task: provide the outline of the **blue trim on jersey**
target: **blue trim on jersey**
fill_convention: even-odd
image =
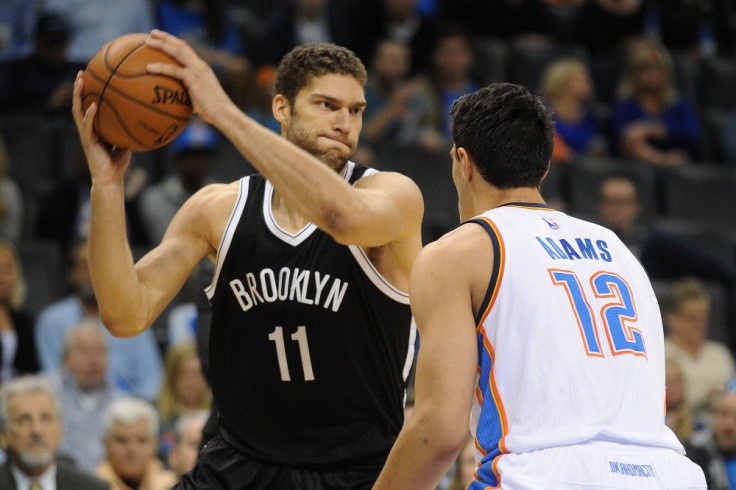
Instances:
[[[478,388],[482,395],[483,400],[476,429],[476,439],[478,444],[487,454],[483,457],[481,466],[477,472],[478,477],[486,484],[479,488],[484,488],[488,485],[494,486],[498,484],[496,476],[492,469],[492,464],[495,458],[502,454],[500,443],[503,436],[503,424],[498,405],[493,396],[491,384],[491,372],[493,365],[491,354],[484,342],[484,335],[480,330],[477,334],[479,371]],[[475,319],[476,325],[480,326],[487,312],[500,281],[500,272],[503,259],[500,238],[494,229],[486,218],[475,218],[468,221],[468,223],[476,223],[482,226],[488,234],[491,241],[494,260],[488,287]]]

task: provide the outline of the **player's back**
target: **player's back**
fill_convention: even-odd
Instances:
[[[518,453],[597,440],[682,449],[674,434],[664,425],[664,360],[663,331],[659,309],[650,283],[641,265],[611,231],[539,205],[507,205],[484,213],[482,220],[494,244],[495,266],[487,299],[477,319],[478,328],[480,372],[473,417],[477,424],[476,438],[487,461],[502,453]]]

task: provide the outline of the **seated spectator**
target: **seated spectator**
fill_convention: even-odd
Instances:
[[[665,418],[666,424],[675,434],[682,443],[688,441],[693,432],[695,426],[691,408],[685,398],[685,385],[684,376],[678,363],[672,359],[666,359],[665,366],[666,406],[666,414]]]
[[[114,387],[109,384],[107,373],[108,363],[107,340],[102,331],[96,324],[87,322],[74,327],[67,332],[64,341],[64,351],[63,366],[60,370],[50,375],[50,379],[60,399],[63,409],[61,416],[65,435],[59,447],[59,452],[71,458],[79,468],[93,473],[104,457],[103,433],[104,429],[104,414],[111,403],[120,395]]]
[[[641,41],[632,45],[627,56],[625,72],[617,91],[617,99],[613,107],[612,126],[616,149],[621,156],[644,161],[659,166],[679,165],[691,162],[698,148],[699,124],[693,105],[679,94],[677,89],[672,58],[665,48],[655,42]]]
[[[685,278],[672,284],[666,294],[662,303],[663,318],[667,333],[665,340],[665,353],[667,357],[674,360],[681,367],[685,385],[685,397],[694,414],[694,420],[710,423],[713,409],[713,400],[722,388],[736,373],[733,357],[727,347],[719,342],[707,339],[710,319],[711,299],[706,287],[700,280],[693,278]]]
[[[597,222],[613,230],[634,254],[639,258],[650,277],[662,280],[673,280],[687,276],[695,276],[708,281],[716,281],[723,285],[725,289],[731,290],[736,282],[736,271],[733,265],[725,263],[707,254],[694,245],[678,237],[660,231],[642,218],[642,204],[636,185],[632,179],[624,175],[614,175],[604,178],[598,188],[597,208],[598,212]]]
[[[421,0],[381,0],[374,2],[353,2],[354,9],[347,15],[350,20],[348,34],[350,41],[345,45],[354,50],[363,61],[372,59],[381,40],[388,39],[399,42],[409,47],[411,59],[410,58],[411,75],[417,75],[430,69],[430,58],[431,44],[436,32],[437,26],[434,18],[421,10]]]
[[[736,476],[733,469],[736,465],[736,385],[732,380],[718,396],[715,402],[715,409],[711,428],[707,428],[693,435],[691,442],[694,447],[705,452],[706,457],[699,460],[692,459],[703,468],[706,477],[708,490],[731,490],[736,488]]]
[[[150,32],[154,26],[151,4],[148,0],[126,0],[122,2],[118,0],[43,0],[43,6],[46,11],[57,13],[65,16],[71,27],[71,35],[68,56],[71,61],[86,64],[102,46],[111,40],[124,34],[139,32]]]
[[[424,149],[434,151],[443,151],[451,146],[450,127],[450,109],[454,101],[461,96],[479,89],[479,83],[472,78],[472,67],[474,56],[469,38],[463,26],[456,24],[445,24],[439,28],[433,40],[431,55],[431,69],[421,78],[422,82],[423,97],[431,102],[427,114],[423,116],[420,132],[420,144]]]
[[[104,442],[106,450],[106,458],[97,469],[97,475],[109,483],[113,490],[131,490],[135,489],[156,490],[170,489],[177,481],[173,472],[166,469],[156,457],[156,452],[158,429],[158,419],[155,409],[146,401],[130,397],[124,397],[113,402],[107,411],[105,419]]]
[[[198,457],[200,444],[205,424],[209,416],[207,409],[194,412],[181,416],[176,424],[175,432],[176,438],[174,444],[169,452],[167,460],[170,468],[177,476],[177,480],[194,466]]]
[[[35,328],[37,348],[43,371],[49,373],[58,370],[62,365],[64,339],[68,330],[85,321],[93,322],[103,331],[107,339],[109,350],[109,368],[108,373],[110,384],[123,392],[153,401],[158,395],[162,377],[162,364],[160,351],[152,331],[149,329],[136,336],[128,338],[113,337],[101,323],[98,306],[89,274],[86,241],[80,241],[72,248],[67,266],[69,282],[73,289],[72,294],[44,308],[39,314]]]
[[[214,182],[210,174],[217,145],[217,133],[212,127],[197,119],[193,119],[184,130],[171,144],[173,155],[173,169],[163,180],[143,190],[139,202],[140,215],[151,243],[160,243],[167,228],[176,213],[186,200],[202,187]]]
[[[360,148],[371,152],[387,145],[412,146],[421,146],[421,127],[422,119],[428,111],[431,102],[426,96],[416,79],[407,79],[410,68],[410,49],[400,41],[385,39],[379,43],[372,61],[365,89],[365,94],[367,105],[363,117],[363,135],[361,141],[365,142]]]
[[[155,14],[159,28],[187,41],[197,52],[217,73],[229,95],[239,104],[244,102],[242,90],[244,79],[250,75],[251,69],[250,63],[244,56],[239,27],[227,10],[225,2],[214,0],[162,0],[155,3]]]
[[[36,2],[27,0],[4,0],[0,12],[0,61],[22,58],[28,55],[32,50],[34,30],[38,13]]]
[[[719,141],[722,151],[727,163],[733,166],[736,166],[736,138],[733,137],[736,135],[736,109],[732,109],[727,115],[721,126],[720,131],[718,135]]]
[[[620,67],[625,48],[632,40],[640,38],[645,33],[645,22],[647,15],[648,2],[644,0],[590,0],[584,2],[577,14],[577,41],[584,46],[591,55],[591,69],[599,100],[607,103],[613,100],[615,89],[615,85],[620,73]]]
[[[345,46],[346,32],[350,24],[342,8],[341,2],[334,0],[286,0],[281,8],[275,9],[265,21],[264,30],[257,50],[249,50],[248,54],[256,66],[277,66],[284,55],[294,47],[303,44],[318,42],[331,42]]]
[[[552,62],[543,73],[541,83],[542,90],[552,110],[555,123],[555,132],[553,160],[565,160],[580,155],[601,156],[607,154],[607,144],[601,132],[599,122],[591,110],[591,103],[594,95],[592,81],[586,66],[582,61],[571,58]]]
[[[5,383],[0,391],[0,432],[9,460],[0,467],[0,488],[10,490],[14,489],[99,490],[110,488],[105,482],[57,460],[56,451],[63,436],[63,431],[60,419],[61,405],[49,383],[40,377],[31,376],[14,379]]]
[[[169,348],[166,355],[164,382],[162,386],[157,405],[160,423],[159,442],[160,440],[159,457],[165,461],[168,452],[174,443],[175,435],[175,427],[178,419],[185,414],[203,410],[210,410],[212,403],[212,397],[210,389],[203,375],[201,363],[195,342],[185,342]]]
[[[17,252],[12,244],[6,241],[0,241],[0,384],[18,375],[36,373],[39,369],[39,365],[34,336],[33,318],[22,308],[25,297],[25,282]]]
[[[71,32],[65,18],[58,14],[48,13],[39,16],[35,31],[33,51],[30,55],[3,63],[0,67],[0,112],[47,114],[61,111],[65,116],[71,109],[71,99],[74,80],[78,71],[85,68],[87,62],[73,62],[68,58],[67,53]]]
[[[24,203],[20,188],[14,179],[9,175],[11,161],[2,137],[0,134],[0,238],[5,239],[16,245],[19,243],[22,235],[22,229],[24,210]]]

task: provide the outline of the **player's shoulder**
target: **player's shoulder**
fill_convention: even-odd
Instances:
[[[470,222],[466,222],[445,234],[438,239],[429,243],[421,249],[419,260],[426,262],[435,263],[439,266],[446,264],[452,267],[459,267],[465,265],[472,267],[480,253],[487,254],[491,249],[490,244],[491,240],[488,234],[482,227]]]

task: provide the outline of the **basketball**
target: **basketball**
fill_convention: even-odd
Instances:
[[[85,112],[93,101],[99,104],[93,128],[101,138],[110,145],[135,151],[148,151],[165,145],[174,139],[186,126],[192,115],[192,106],[186,89],[179,80],[166,76],[146,73],[146,65],[153,62],[177,63],[174,59],[164,53],[148,47],[145,43],[148,33],[132,33],[116,38],[104,45],[89,62],[84,73],[84,83],[81,102]]]

